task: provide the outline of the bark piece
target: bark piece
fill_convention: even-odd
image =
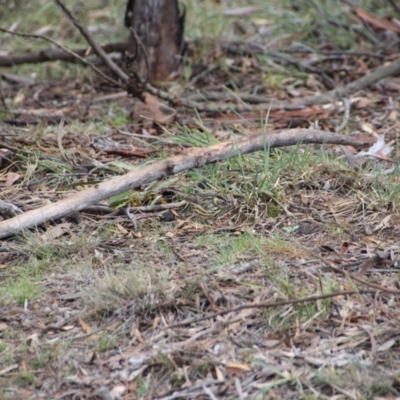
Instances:
[[[183,37],[185,14],[179,12],[178,0],[129,0],[127,6],[125,20],[125,24],[134,31],[143,45],[142,47],[132,31],[129,39],[130,48],[129,52],[132,56],[136,56],[135,61],[137,68],[137,72],[144,81],[148,75],[150,82],[166,80],[170,74],[176,70],[179,64],[179,55],[182,55],[184,44]],[[143,48],[144,47],[147,54],[144,53]],[[146,56],[148,60],[148,67],[147,65]]]

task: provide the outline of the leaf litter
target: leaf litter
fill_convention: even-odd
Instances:
[[[16,110],[2,121],[2,142],[9,153],[1,169],[2,200],[21,211],[31,210],[153,160],[218,141],[218,135],[240,136],[263,129],[318,126],[332,131],[343,122],[347,133],[365,137],[365,147],[361,150],[331,146],[277,150],[187,172],[178,178],[140,188],[40,229],[3,241],[0,250],[0,278],[5,289],[0,292],[0,384],[5,398],[189,399],[194,398],[399,398],[398,365],[399,298],[398,265],[398,170],[396,77],[385,81],[385,91],[376,85],[356,97],[346,118],[346,105],[335,104],[331,107],[307,106],[299,110],[273,111],[267,116],[254,111],[213,115],[164,108],[154,96],[144,105],[128,97],[108,98],[117,90],[94,76],[90,85],[77,78],[39,84],[8,84],[2,92]],[[319,69],[314,74],[285,77],[275,87],[272,76],[283,73],[277,58],[268,63],[269,84],[257,89],[261,94],[282,100],[314,94],[319,88],[354,80],[382,62],[374,57],[342,54],[337,58],[321,58],[298,50],[296,62]],[[231,86],[248,95],[257,86],[266,67],[255,54],[218,54],[214,46],[203,54],[201,69],[223,59],[227,68],[214,67],[203,74],[193,70],[194,88],[206,98],[232,92]],[[355,14],[376,30],[392,29],[392,24],[356,7]],[[259,18],[252,24],[234,27],[235,33],[256,28],[259,41],[271,22]],[[238,7],[227,14],[233,19],[244,14],[252,21],[254,9]],[[194,94],[182,82],[181,96]],[[332,51],[327,42],[320,50]],[[193,42],[191,52],[201,52]]]

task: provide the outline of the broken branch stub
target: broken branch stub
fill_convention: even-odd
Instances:
[[[129,52],[130,56],[134,57],[137,70],[136,71],[143,80],[149,78],[150,82],[165,81],[173,71],[175,72],[179,64],[179,56],[183,54],[184,42],[183,38],[185,14],[180,12],[177,0],[128,0],[125,18],[125,23],[128,28],[132,29],[129,42]]]
[[[267,134],[256,134],[204,148],[189,149],[186,154],[171,157],[137,169],[126,174],[103,182],[90,188],[72,195],[64,199],[0,222],[0,239],[8,237],[28,228],[35,228],[49,221],[53,221],[75,213],[112,196],[171,175],[195,168],[201,167],[206,164],[224,160],[242,154],[247,154],[267,148],[271,148],[295,145],[299,143],[308,144],[313,143],[320,144],[327,143],[343,145],[352,145],[357,147],[360,145],[356,140],[343,136],[320,130],[294,129],[273,131]]]

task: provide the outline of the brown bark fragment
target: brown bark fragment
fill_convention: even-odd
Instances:
[[[142,79],[146,79],[148,75],[150,82],[166,80],[172,72],[176,71],[179,64],[179,56],[183,53],[184,44],[183,39],[184,23],[185,13],[180,14],[179,8],[177,0],[129,0],[127,6],[125,20],[126,26],[133,29],[146,50],[150,71],[147,71],[146,55],[141,47],[137,42],[135,36],[131,31],[129,46],[129,54],[136,56],[135,60],[138,72]]]

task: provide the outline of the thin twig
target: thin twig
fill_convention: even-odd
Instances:
[[[163,211],[171,209],[179,208],[187,204],[187,202],[185,201],[181,201],[179,202],[170,203],[164,204],[158,204],[147,206],[141,206],[133,207],[131,206],[129,207],[130,211],[149,212]]]
[[[135,231],[137,231],[138,227],[138,224],[136,219],[133,213],[130,212],[130,208],[129,205],[126,209],[126,214],[131,221],[133,225]]]
[[[336,132],[341,132],[347,126],[350,116],[351,103],[348,98],[343,98],[342,100],[344,107],[344,114],[342,123],[336,128]]]
[[[19,32],[11,31],[0,27],[0,32],[2,32],[21,37],[39,39],[47,41],[53,44],[80,61],[84,64],[89,66],[91,68],[98,74],[112,83],[121,87],[122,87],[120,83],[108,76],[86,59],[75,52],[67,48],[60,43],[44,35],[31,34],[27,34]]]
[[[266,308],[277,307],[287,305],[292,305],[326,299],[338,296],[344,296],[358,294],[375,294],[379,292],[378,290],[367,289],[363,290],[356,290],[336,292],[332,293],[319,295],[298,299],[273,302],[251,303],[245,304],[232,308],[213,313],[203,317],[187,320],[168,326],[162,329],[169,329],[183,326],[193,324],[200,322],[233,312],[237,312],[245,309],[256,308]]]
[[[208,395],[211,400],[218,400],[218,399],[209,388],[205,385],[203,385],[203,389],[206,394]]]
[[[314,251],[299,243],[294,241],[290,236],[282,232],[282,234],[296,245],[307,252],[312,255],[319,260],[327,267],[331,270],[335,272],[339,273],[368,287],[372,288],[378,291],[387,293],[391,294],[400,295],[400,290],[392,289],[384,287],[380,285],[368,282],[355,275],[350,273],[347,271],[333,266],[333,265],[317,254]],[[365,265],[369,263],[369,260],[367,260],[363,263],[362,270]]]
[[[316,50],[299,42],[298,44],[289,46],[279,49],[279,53],[300,53],[313,54],[320,57],[321,55],[334,56],[334,55],[347,56],[366,57],[375,58],[383,60],[385,56],[371,52],[363,51],[326,50]],[[255,42],[249,41],[238,40],[236,41],[223,41],[219,42],[219,46],[223,49],[241,55],[245,53],[268,55],[271,53],[261,45]],[[190,44],[196,45],[197,41],[192,41]]]
[[[105,63],[110,70],[119,78],[125,83],[128,83],[129,76],[117,66],[105,52],[102,48],[93,37],[85,25],[84,25],[78,20],[75,17],[72,13],[64,4],[61,0],[54,0],[56,3],[79,30],[81,33],[91,46],[95,52]]]
[[[29,52],[17,54],[12,54],[5,56],[0,56],[0,67],[11,67],[17,65],[33,63],[39,63],[51,61],[60,61],[75,62],[80,61],[79,59],[62,49],[56,49],[52,47],[34,53]],[[128,44],[125,42],[115,42],[117,43],[112,43],[102,46],[102,47],[106,53],[118,52],[122,52],[128,49]],[[94,53],[87,54],[89,48],[83,48],[75,49],[74,53],[82,56],[88,56]]]
[[[151,135],[137,134],[129,132],[124,131],[119,129],[117,129],[118,133],[128,136],[136,138],[141,139],[141,141],[150,140],[158,141],[158,142],[171,145],[176,145],[179,144],[160,137],[158,136]]]
[[[214,380],[210,381],[206,381],[198,383],[195,384],[184,389],[183,390],[175,391],[170,395],[162,397],[158,397],[154,399],[159,400],[175,400],[179,398],[189,398],[194,397],[189,394],[189,393],[194,391],[198,389],[204,388],[204,386],[219,385],[220,385],[226,382],[223,380]]]
[[[400,16],[400,7],[396,2],[395,0],[389,0],[389,1],[392,6],[397,12]]]

